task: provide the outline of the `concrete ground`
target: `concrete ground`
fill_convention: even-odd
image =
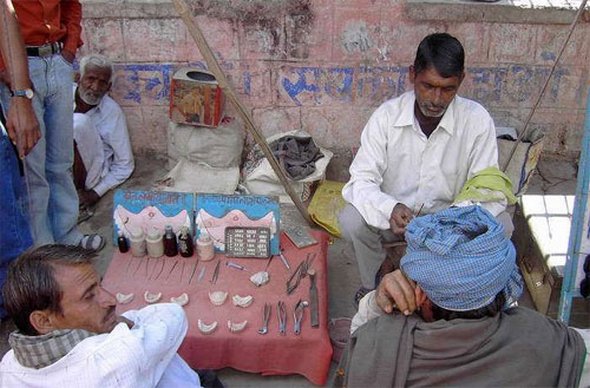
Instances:
[[[354,313],[353,295],[360,285],[357,267],[351,247],[343,240],[335,239],[329,248],[328,257],[329,285],[329,318],[351,317]],[[538,172],[534,177],[528,192],[534,194],[574,194],[576,185],[575,180],[576,166],[570,162],[542,160],[539,164]],[[264,377],[256,374],[249,374],[227,368],[217,372],[226,387],[305,387],[313,385],[300,375]],[[136,163],[136,169],[130,180],[124,184],[122,188],[149,189],[154,181],[166,173],[166,161],[147,157],[138,157]],[[99,233],[108,238],[112,237],[112,193],[109,193],[101,200],[94,216],[79,226],[86,233]],[[101,273],[105,272],[115,247],[108,244],[100,253],[98,269]],[[0,332],[0,356],[8,350],[7,335],[14,327],[9,323],[3,323]],[[303,223],[302,219],[294,207],[282,207],[282,216],[284,220]],[[523,305],[532,306],[530,296],[526,292],[521,301]],[[329,382],[336,365],[332,363]],[[588,303],[584,302],[583,308],[588,310]],[[588,316],[584,320],[589,323]]]

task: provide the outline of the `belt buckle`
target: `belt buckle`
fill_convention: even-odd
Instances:
[[[39,46],[38,49],[39,56],[44,57],[50,56],[53,55],[53,46],[50,44],[46,44],[48,45]]]

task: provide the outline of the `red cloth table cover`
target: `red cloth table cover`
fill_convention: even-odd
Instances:
[[[227,258],[222,254],[217,254],[213,260],[208,262],[199,261],[195,269],[196,257],[135,258],[129,254],[116,252],[103,280],[103,287],[112,293],[135,293],[134,299],[130,303],[116,306],[118,314],[130,309],[137,309],[145,307],[144,292],[162,292],[161,302],[169,302],[171,297],[176,297],[185,292],[189,295],[189,303],[184,306],[189,322],[189,330],[179,352],[191,367],[202,369],[218,369],[230,367],[243,371],[272,375],[301,374],[315,384],[325,385],[330,366],[332,351],[328,333],[327,256],[328,235],[320,231],[312,231],[313,235],[320,243],[298,250],[285,235],[281,235],[281,245],[292,269],[288,272],[278,256],[273,258],[268,269],[271,281],[262,287],[257,287],[248,279],[253,273],[264,270],[268,260]],[[316,279],[318,292],[320,328],[310,328],[310,308],[304,310],[301,334],[295,336],[293,326],[293,310],[298,300],[309,300],[309,277],[304,278],[297,289],[289,296],[286,292],[286,282],[299,263],[313,253],[317,254],[311,266],[317,272]],[[287,336],[281,336],[278,332],[277,303],[280,299],[287,304]],[[273,305],[267,335],[258,334],[258,330],[262,325],[262,311],[265,302]],[[228,298],[222,306],[215,306],[210,302],[208,294],[214,291],[228,291]],[[248,308],[233,306],[232,295],[253,295],[254,301]],[[219,326],[212,334],[202,334],[196,325],[199,319],[208,324],[217,321]],[[246,328],[237,334],[228,330],[228,319],[235,323],[248,321]],[[210,282],[216,263],[221,260],[220,269],[216,285]],[[244,266],[248,272],[225,266],[226,261],[232,261]],[[205,271],[202,280],[197,280],[203,267]]]

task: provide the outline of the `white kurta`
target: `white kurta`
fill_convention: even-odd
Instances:
[[[375,111],[366,125],[361,136],[361,145],[350,167],[351,178],[342,190],[343,197],[357,209],[369,225],[382,229],[390,229],[389,218],[396,203],[403,203],[416,213],[423,204],[422,213],[427,214],[449,207],[468,179],[484,168],[498,166],[498,154],[494,122],[488,112],[478,103],[458,96],[454,98],[434,132],[427,139],[414,116],[415,93],[411,91],[384,103]],[[505,204],[485,203],[484,207],[496,216],[505,210]]]
[[[200,387],[200,381],[198,376],[176,352],[185,337],[188,327],[187,319],[182,307],[169,303],[151,305],[139,310],[128,311],[123,315],[135,323],[131,329],[124,323],[118,324],[112,332],[87,338],[74,347],[68,354],[55,363],[40,369],[34,369],[21,366],[14,356],[13,349],[7,353],[0,364],[0,387],[95,387],[99,388],[118,387]]]
[[[74,113],[74,137],[80,154],[87,172],[86,189],[95,191],[99,196],[103,196],[107,191],[124,182],[132,174],[134,167],[134,160],[124,113],[118,104],[106,94],[97,106],[85,113]]]

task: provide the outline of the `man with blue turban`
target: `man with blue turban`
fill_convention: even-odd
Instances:
[[[455,207],[415,219],[409,224],[406,233],[408,249],[401,262],[401,270],[385,275],[377,290],[366,295],[361,301],[358,312],[353,319],[349,343],[338,370],[336,383],[351,387],[420,386],[547,386],[574,387],[579,385],[587,351],[580,333],[559,322],[524,307],[518,307],[516,302],[522,291],[522,281],[515,262],[515,251],[511,241],[504,236],[503,228],[489,212],[479,206]]]

